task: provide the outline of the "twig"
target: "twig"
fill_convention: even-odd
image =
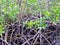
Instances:
[[[35,40],[33,44],[34,45],[39,37],[39,35],[38,35]]]

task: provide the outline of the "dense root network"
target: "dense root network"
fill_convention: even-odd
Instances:
[[[3,33],[0,39],[0,45],[55,45],[56,41],[56,40],[55,36],[56,37],[58,33],[59,32],[57,27],[55,26],[49,26],[45,29],[39,30],[41,29],[29,28],[26,26],[22,24],[19,24],[19,22],[15,22],[15,23],[9,25],[5,27],[6,29],[5,28],[5,33]],[[54,27],[54,29],[51,28]],[[34,19],[33,17],[32,19]]]

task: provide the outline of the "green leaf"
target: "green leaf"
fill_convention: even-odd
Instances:
[[[4,32],[3,29],[4,26],[1,22],[0,27],[0,35]]]
[[[50,17],[51,16],[51,12],[47,11],[49,10],[44,10],[43,13],[45,16]]]
[[[32,21],[28,21],[27,24],[29,28],[33,27],[33,22]]]
[[[30,4],[35,3],[38,1],[36,0],[28,0]]]

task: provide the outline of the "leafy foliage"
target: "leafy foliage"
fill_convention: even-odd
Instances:
[[[0,0],[0,24],[1,22],[0,27],[0,33],[2,33],[3,27],[4,25],[14,21],[16,20],[16,16],[19,12],[19,7],[16,0]],[[2,25],[3,25],[3,26],[2,27]]]
[[[11,20],[14,21],[16,17],[16,15],[19,12],[19,7],[17,3],[16,0],[14,0],[12,1],[12,0],[2,0],[0,1],[0,8],[1,10],[0,10],[1,14],[0,14],[1,16],[0,17],[2,17],[3,14],[3,17],[8,17],[8,19],[10,19]],[[4,20],[1,20],[4,21]],[[4,18],[3,19],[4,19]]]
[[[4,28],[4,26],[1,22],[0,27],[0,36],[4,31],[3,26]]]
[[[26,3],[28,7],[26,8],[30,8],[29,9],[27,13],[31,13],[35,15],[37,15],[35,14],[39,15],[40,10],[42,14],[40,14],[45,16],[41,17],[43,18],[39,20],[40,22],[40,24],[39,24],[41,28],[43,28],[47,26],[44,21],[47,19],[56,24],[58,21],[59,23],[60,17],[59,19],[60,15],[60,6],[57,4],[60,3],[59,0],[55,1],[57,0],[53,1],[55,0],[50,1],[51,3],[52,4],[48,5],[48,8],[46,7],[47,5],[44,1],[41,1],[37,0],[39,1],[35,0],[31,1],[33,0],[27,0],[27,3]],[[30,21],[26,24],[30,27],[34,26],[33,25],[33,22],[31,21]],[[48,2],[47,1],[47,3],[48,3]],[[38,24],[37,23],[37,25],[38,25]]]
[[[30,20],[30,21],[23,23],[29,27],[27,28],[38,28],[40,25],[40,21],[39,20],[35,20],[35,21]]]
[[[3,28],[2,27],[4,27],[4,25],[16,21],[16,16],[19,13],[19,8],[21,13],[22,12],[22,14],[24,14],[24,15],[29,15],[29,14],[32,14],[32,15],[40,15],[40,12],[41,12],[41,14],[43,17],[40,17],[40,20],[36,20],[36,21],[28,21],[27,23],[25,23],[29,28],[32,28],[33,26],[34,28],[38,28],[38,27],[41,27],[41,29],[46,27],[47,25],[45,24],[45,22],[44,22],[47,19],[50,20],[50,21],[55,23],[59,22],[60,19],[59,16],[60,17],[60,1],[59,0],[52,0],[49,3],[48,0],[47,1],[44,0],[43,2],[42,0],[40,1],[40,0],[22,0],[21,4],[18,5],[17,0],[0,0],[0,22],[1,24],[0,25],[1,25],[0,29],[1,28],[1,30],[3,30]],[[47,6],[47,5],[49,5]],[[44,15],[44,16],[43,15]],[[3,26],[2,26],[3,25]],[[35,26],[35,27],[34,27]]]

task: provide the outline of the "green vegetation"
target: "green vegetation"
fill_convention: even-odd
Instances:
[[[37,0],[33,0],[33,1],[32,0],[27,0],[26,6],[27,6],[27,9],[29,9],[29,10],[27,10],[28,12],[27,13],[25,12],[26,14],[31,13],[32,15],[40,15],[40,14],[38,14],[41,11],[41,15],[45,15],[42,18],[40,18],[40,26],[42,28],[46,27],[47,25],[45,24],[45,22],[44,22],[47,19],[54,23],[55,25],[57,22],[59,22],[60,19],[60,6],[59,6],[60,1],[59,0],[56,1],[56,0],[55,1],[52,0],[52,1],[49,2],[47,1],[47,3],[51,3],[51,4],[46,4],[46,2],[45,1],[40,1],[39,0],[37,1]],[[29,25],[29,27],[32,27],[34,22],[30,21],[26,24]],[[48,6],[47,5],[48,5]],[[47,6],[47,7],[46,7]],[[29,24],[30,24],[30,25]],[[38,24],[37,25],[38,25]]]
[[[29,21],[25,23],[23,23],[29,27],[27,28],[38,28],[40,25],[40,21],[39,20],[31,21],[33,20]]]
[[[12,1],[14,0],[0,0],[0,35],[3,31],[4,25],[12,22],[16,20],[16,16],[19,12],[19,7],[16,0]]]
[[[20,3],[18,3],[19,1],[16,0],[0,0],[0,35],[3,32],[4,32],[3,29],[5,25],[13,22],[16,21],[17,16],[16,16],[18,14],[21,13],[25,15],[33,14],[32,15],[40,15],[39,13],[41,12],[41,15],[44,15],[42,18],[40,18],[40,20],[36,20],[36,21],[28,21],[27,23],[25,23],[30,28],[35,26],[35,28],[38,28],[38,27],[45,28],[47,25],[45,24],[45,22],[44,22],[47,19],[50,20],[50,21],[55,23],[59,22],[60,19],[60,1],[59,0],[52,0],[52,1],[50,1],[51,4],[49,4],[49,5],[47,4],[48,3],[48,0],[46,4],[45,0],[44,1],[39,1],[39,0],[22,0],[21,4]],[[47,6],[48,5],[48,6]]]

